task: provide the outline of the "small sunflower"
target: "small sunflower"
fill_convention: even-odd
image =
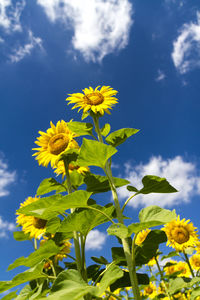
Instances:
[[[200,254],[194,254],[194,255],[190,257],[190,263],[193,269],[197,270],[197,272],[200,268]]]
[[[135,244],[137,245],[141,245],[144,241],[151,230],[150,229],[147,229],[140,231],[137,236],[135,240]]]
[[[94,89],[91,87],[83,89],[83,93],[79,93],[69,94],[69,97],[65,100],[70,102],[68,103],[71,104],[75,104],[72,109],[74,109],[80,107],[79,112],[82,108],[84,113],[85,113],[91,110],[92,111],[96,114],[99,113],[104,116],[104,112],[111,114],[110,113],[109,109],[112,109],[112,106],[117,103],[118,99],[114,97],[118,92],[109,86],[102,86],[101,89],[99,85]]]
[[[144,287],[144,290],[143,295],[146,296],[148,296],[150,299],[154,299],[152,298],[156,297],[157,293],[157,290],[155,284],[154,285],[151,281],[148,286]]]
[[[69,240],[65,239],[67,240],[64,240],[60,246],[63,246],[62,250],[57,254],[56,254],[54,258],[55,262],[61,261],[68,256],[66,255],[69,254],[71,250],[70,247],[71,249],[71,242],[70,244]]]
[[[166,234],[168,239],[167,244],[168,245],[174,248],[178,251],[182,251],[187,248],[190,247],[194,247],[198,241],[198,235],[196,231],[197,227],[196,229],[193,224],[190,220],[185,221],[185,219],[180,220],[180,215],[179,217],[178,215],[177,220],[173,220],[165,225],[163,229],[164,230]]]
[[[171,264],[164,267],[164,272],[165,270],[166,275],[170,275],[176,272],[176,268],[175,270],[176,264],[179,262],[172,260],[169,261],[169,263]]]
[[[20,226],[22,226],[22,230],[23,230],[25,234],[30,234],[31,239],[32,238],[36,238],[40,239],[42,235],[46,232],[46,225],[47,221],[43,219],[38,218],[33,216],[29,216],[19,213],[15,213],[18,215],[16,219],[17,224]],[[34,202],[39,200],[41,198],[35,197],[28,197],[22,204],[21,202],[20,208],[28,205]]]
[[[190,270],[187,264],[187,263],[180,261],[175,265],[175,272],[182,272],[176,276],[181,277],[190,277],[191,273],[190,274]]]
[[[47,167],[50,162],[52,168],[53,167],[54,167],[58,158],[59,155],[63,152],[67,150],[76,148],[77,149],[79,148],[78,143],[74,140],[75,134],[68,127],[65,121],[63,120],[62,120],[57,122],[56,127],[51,121],[50,123],[51,127],[45,132],[39,131],[40,136],[39,136],[35,142],[35,144],[39,146],[39,148],[34,148],[31,150],[37,150],[35,151],[37,152],[32,155],[35,156],[38,161],[39,165],[43,165],[43,166]]]
[[[156,265],[156,260],[154,256],[152,259],[150,259],[148,263],[146,264],[151,267],[155,265]],[[159,257],[158,255],[157,260]]]
[[[69,166],[69,173],[74,172],[72,171],[77,170],[78,173],[83,175],[88,172],[89,172],[89,168],[87,167],[82,167],[73,165],[75,164],[70,163]],[[56,167],[55,168],[54,172],[58,175],[62,174],[62,179],[64,178],[65,174],[65,167],[63,161],[59,161]]]

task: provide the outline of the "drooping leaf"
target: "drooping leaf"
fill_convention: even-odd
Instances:
[[[176,214],[175,210],[171,211],[170,210],[161,208],[162,207],[152,205],[142,209],[139,214],[139,218],[141,223],[144,222],[156,221],[161,223],[158,225],[161,225],[165,223],[167,223],[175,219],[176,219]]]
[[[107,136],[109,133],[111,129],[111,127],[109,123],[106,123],[101,130],[102,137],[103,136]]]
[[[99,288],[98,296],[99,296],[112,284],[118,279],[122,277],[123,276],[123,272],[120,267],[119,267],[115,265],[109,265],[108,264],[107,269],[99,283],[98,289]]]
[[[68,164],[70,164],[72,162],[76,162],[79,155],[79,149],[72,148],[74,149],[69,149],[64,152],[59,156],[58,161],[63,160]]]
[[[93,192],[93,194],[98,193],[106,192],[110,190],[110,187],[109,182],[106,176],[91,174],[90,173],[85,176],[84,181],[86,183],[88,192]],[[116,188],[121,187],[128,184],[129,182],[128,180],[120,178],[113,177],[113,180]]]
[[[35,279],[48,277],[43,273],[42,272],[44,263],[43,262],[39,264],[30,269],[29,269],[24,272],[17,275],[10,281],[1,281],[0,284],[0,292],[3,292],[21,284]]]
[[[51,219],[47,222],[46,227],[46,231],[49,233],[55,234],[60,226],[61,222],[60,218],[56,217]]]
[[[107,259],[106,259],[102,256],[100,256],[100,258],[92,256],[91,259],[95,262],[102,265],[107,265],[108,263]]]
[[[74,171],[70,173],[70,177],[72,188],[75,190],[79,189],[77,188],[80,187],[83,183],[84,185],[84,176],[76,171],[75,169]]]
[[[22,241],[31,240],[30,235],[28,234],[26,234],[22,231],[15,231],[14,233],[13,231],[13,236],[16,241]]]
[[[114,147],[116,147],[125,142],[127,138],[135,134],[139,131],[138,129],[128,128],[123,128],[111,133],[106,139],[106,142]]]
[[[114,155],[117,151],[115,148],[109,145],[106,145],[97,141],[90,140],[83,138],[83,142],[80,150],[80,154],[78,160],[77,159],[77,164],[81,166],[97,166],[103,168],[104,168],[107,161],[110,157]]]
[[[147,175],[143,177],[142,182],[144,187],[136,193],[138,194],[142,194],[157,193],[172,193],[177,192],[177,190],[169,184],[169,182],[164,178],[152,175]]]
[[[64,196],[60,195],[60,194],[42,198],[39,200],[21,208],[17,211],[20,213],[34,216],[43,219],[48,220],[55,217],[61,213],[65,212],[68,209],[81,207],[85,207],[87,206],[87,202],[91,194],[90,192],[79,190],[81,191],[76,191],[68,195]]]
[[[60,247],[57,246],[53,240],[48,240],[50,241],[46,241],[43,245],[41,245],[39,249],[32,253],[27,257],[21,257],[15,260],[15,262],[11,264],[8,268],[8,270],[11,270],[19,266],[33,267],[34,266],[44,260],[56,254],[60,251]]]
[[[123,238],[129,237],[128,236],[128,227],[123,224],[117,223],[119,224],[114,224],[110,225],[110,226],[107,230],[107,231],[109,235],[114,235],[122,239]]]
[[[37,190],[37,195],[42,195],[52,192],[52,191],[56,191],[58,193],[67,191],[66,190],[66,189],[63,185],[58,182],[53,178],[47,178],[43,180],[40,184]]]
[[[16,298],[17,296],[17,291],[12,291],[14,292],[11,292],[3,297],[3,298],[0,299],[2,300],[11,300]]]
[[[74,132],[75,133],[80,136],[87,135],[92,135],[92,133],[93,125],[91,123],[87,123],[74,121],[72,122],[73,121],[67,123],[67,124],[70,130]]]

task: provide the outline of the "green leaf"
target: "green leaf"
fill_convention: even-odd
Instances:
[[[46,241],[39,249],[32,253],[26,258],[25,257],[21,257],[15,260],[15,262],[11,264],[8,268],[8,271],[20,266],[32,267],[44,260],[56,254],[60,251],[60,247],[59,247],[55,244],[53,240],[48,240],[50,241]]]
[[[33,295],[36,289],[32,290],[34,289],[31,289],[30,285],[26,285],[21,291],[19,295],[17,296],[16,300],[29,300],[31,295]]]
[[[67,150],[60,155],[58,161],[63,160],[68,164],[70,164],[72,162],[78,161],[77,160],[79,153],[79,149],[76,149],[74,148],[72,149]]]
[[[200,288],[199,287],[195,289],[194,289],[191,294],[190,296],[190,300],[195,300],[196,298],[196,297],[200,296]]]
[[[163,255],[161,259],[162,260],[163,260],[167,258],[176,257],[174,256],[179,256],[179,253],[176,251],[172,251],[170,252],[166,255]]]
[[[192,287],[199,282],[200,282],[200,277],[195,277],[191,279],[192,278],[187,278],[181,277],[183,278],[179,278],[171,279],[169,282],[169,291],[172,295],[173,294],[178,291],[184,288],[190,288]]]
[[[56,191],[58,193],[67,191],[66,190],[66,189],[63,185],[58,182],[53,178],[47,178],[43,180],[40,184],[37,190],[37,195],[42,195],[52,192],[52,191]]]
[[[101,269],[100,271],[101,265],[93,264],[94,265],[89,265],[91,266],[87,267],[87,273],[88,281],[92,280],[93,281],[95,282],[99,276],[102,271]]]
[[[138,129],[128,128],[123,128],[111,133],[106,139],[106,142],[114,147],[116,147],[125,142],[127,138],[135,134],[139,131]]]
[[[142,182],[144,186],[142,189],[137,192],[137,194],[141,194],[158,193],[172,193],[177,192],[177,190],[169,184],[169,182],[164,178],[152,175],[147,175],[143,177]]]
[[[91,174],[90,173],[85,176],[84,181],[86,183],[88,192],[92,192],[94,193],[92,194],[99,193],[110,191],[110,187],[109,182],[106,176]],[[116,188],[123,186],[128,184],[129,182],[128,180],[115,177],[113,177],[113,180]]]
[[[101,130],[102,137],[103,136],[107,136],[109,133],[111,129],[111,127],[109,123],[106,123]]]
[[[70,177],[72,188],[75,190],[79,189],[77,188],[80,187],[83,183],[84,185],[84,176],[76,171],[75,169],[74,171],[70,173]]]
[[[43,262],[39,264],[30,269],[29,269],[24,272],[17,275],[10,281],[1,281],[0,284],[0,292],[3,292],[21,284],[35,279],[48,277],[43,273],[42,272],[44,263]]]
[[[77,164],[81,166],[97,166],[103,168],[104,168],[107,161],[110,157],[114,155],[117,151],[114,147],[106,145],[97,141],[90,140],[83,138],[83,142],[80,150],[80,154],[78,159]]]
[[[53,285],[49,297],[48,295],[49,300],[62,300],[71,299],[76,300],[83,299],[84,295],[86,295],[89,293],[96,293],[97,289],[97,288],[93,286],[89,286],[82,278],[78,271],[76,270],[65,270],[59,274]]]
[[[134,187],[129,185],[128,187],[127,185],[127,190],[131,192],[138,192],[137,188]]]
[[[111,249],[112,253],[112,257],[113,261],[118,262],[116,263],[124,266],[126,266],[127,265],[125,256],[124,251],[122,247],[112,247]]]
[[[100,258],[92,256],[91,259],[95,262],[102,265],[107,265],[108,263],[108,261],[102,256],[100,256]]]
[[[167,209],[164,209],[160,207],[152,205],[145,208],[140,211],[139,216],[140,222],[146,222],[155,221],[160,222],[160,225],[167,223],[175,219],[176,219],[176,214],[175,210],[171,211]]]
[[[108,264],[107,269],[99,283],[98,289],[99,288],[98,296],[99,296],[112,284],[118,279],[122,277],[123,276],[123,272],[120,267],[119,267],[115,265],[109,265]]]
[[[100,210],[98,211],[90,209],[89,208],[79,212],[75,212],[69,215],[66,219],[62,221],[60,228],[57,230],[60,232],[69,232],[76,231],[80,232],[84,235],[86,236],[89,232],[91,230],[99,225],[104,223],[109,222],[109,219],[99,211],[101,211],[107,215],[112,218],[112,215],[115,209],[113,205],[111,204],[108,205],[104,207],[97,205],[92,205],[89,207]]]
[[[119,288],[132,287],[130,280],[129,272],[127,271],[123,271],[123,277],[117,280],[110,286],[111,292],[113,292]],[[146,285],[149,284],[149,278],[147,274],[136,273],[138,281],[138,284]]]
[[[16,241],[20,241],[31,240],[32,238],[31,239],[29,234],[26,234],[22,231],[15,231],[14,233],[13,231],[13,236]]]
[[[17,212],[27,215],[31,215],[42,219],[48,220],[55,217],[61,213],[65,212],[68,209],[81,207],[85,207],[87,206],[87,202],[89,198],[91,195],[89,192],[80,190],[81,191],[76,191],[68,195],[64,196],[60,195],[60,194],[42,198],[37,201],[30,204],[19,209]]]
[[[51,219],[47,222],[46,227],[46,231],[49,233],[55,234],[60,226],[61,222],[60,218],[56,217]]]
[[[87,123],[74,121],[72,122],[73,121],[69,122],[68,121],[67,125],[71,131],[72,131],[78,135],[80,136],[85,135],[92,135],[93,125],[91,123]]]
[[[129,237],[128,236],[128,227],[123,224],[117,223],[119,224],[112,224],[107,230],[108,234],[110,235],[114,235],[122,239],[123,238]]]
[[[3,297],[3,298],[0,299],[2,300],[11,300],[16,298],[17,296],[17,291],[12,291],[14,292],[11,292]]]

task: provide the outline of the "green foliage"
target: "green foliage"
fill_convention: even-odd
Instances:
[[[31,240],[30,235],[28,234],[26,234],[22,231],[14,231],[13,234],[14,239],[17,241],[22,241]]]
[[[73,121],[67,123],[67,124],[70,130],[75,133],[79,136],[88,135],[92,136],[93,125],[91,123],[87,123],[74,121],[72,122]]]
[[[126,141],[126,139],[137,133],[139,131],[138,129],[128,128],[123,128],[111,133],[106,139],[106,142],[114,147],[116,147],[120,145],[121,144]]]
[[[14,292],[11,292],[3,297],[3,298],[0,299],[2,300],[11,300],[17,297],[17,291],[12,291]]]
[[[43,195],[49,193],[53,191],[56,191],[56,193],[66,192],[66,187],[58,182],[53,178],[45,178],[40,184],[37,190],[37,195]]]
[[[101,130],[102,137],[103,135],[104,137],[108,135],[111,129],[111,127],[109,123],[106,123]]]

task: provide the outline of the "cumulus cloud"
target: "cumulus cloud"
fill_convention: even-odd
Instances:
[[[100,231],[95,229],[95,230],[90,231],[87,237],[86,242],[86,250],[101,250],[103,247],[106,241],[107,235],[104,233],[100,232]]]
[[[8,186],[16,180],[16,172],[12,172],[8,171],[8,165],[6,163],[5,164],[1,158],[0,159],[0,197],[5,196],[9,194],[8,187]]]
[[[37,0],[37,3],[42,6],[47,16],[51,22],[55,22],[60,21],[68,27],[71,26],[74,32],[72,39],[72,47],[80,52],[86,61],[101,61],[106,55],[127,47],[130,29],[133,22],[132,17],[132,4],[127,0],[84,0],[86,1],[78,0],[47,0]]]
[[[165,73],[159,69],[157,74],[157,78],[156,76],[155,80],[157,82],[164,80],[166,77]]]
[[[17,1],[5,0],[1,0],[0,3],[0,27],[4,29],[7,33],[9,33],[22,30],[20,20],[21,14],[25,6],[25,0]]]
[[[175,66],[180,73],[183,74],[197,67],[200,67],[200,12],[197,12],[197,22],[195,23],[191,22],[191,23],[184,24],[177,39],[173,42],[173,51],[171,56]]]
[[[9,58],[12,63],[16,63],[23,59],[25,56],[30,55],[34,48],[39,47],[43,51],[42,42],[41,38],[37,37],[34,36],[31,30],[29,30],[28,35],[28,43],[27,43],[23,46],[21,46],[16,49],[15,48],[13,52],[10,56],[9,54]]]
[[[171,159],[164,159],[160,156],[156,157],[152,157],[147,164],[140,163],[139,165],[133,166],[127,163],[125,166],[125,170],[126,178],[130,181],[132,185],[139,189],[143,186],[141,182],[142,178],[146,175],[154,175],[166,178],[172,186],[173,186],[180,192],[168,194],[156,194],[156,193],[144,195],[138,195],[128,203],[133,207],[145,206],[152,205],[157,205],[163,207],[173,207],[178,204],[190,202],[192,197],[195,195],[200,195],[200,178],[197,173],[197,168],[195,164],[191,162],[186,162],[181,156],[177,156]],[[121,200],[127,199],[131,195],[124,187],[119,189],[119,196]]]
[[[0,238],[7,238],[9,233],[10,232],[14,231],[16,227],[15,228],[15,224],[4,220],[3,219],[0,215]]]

